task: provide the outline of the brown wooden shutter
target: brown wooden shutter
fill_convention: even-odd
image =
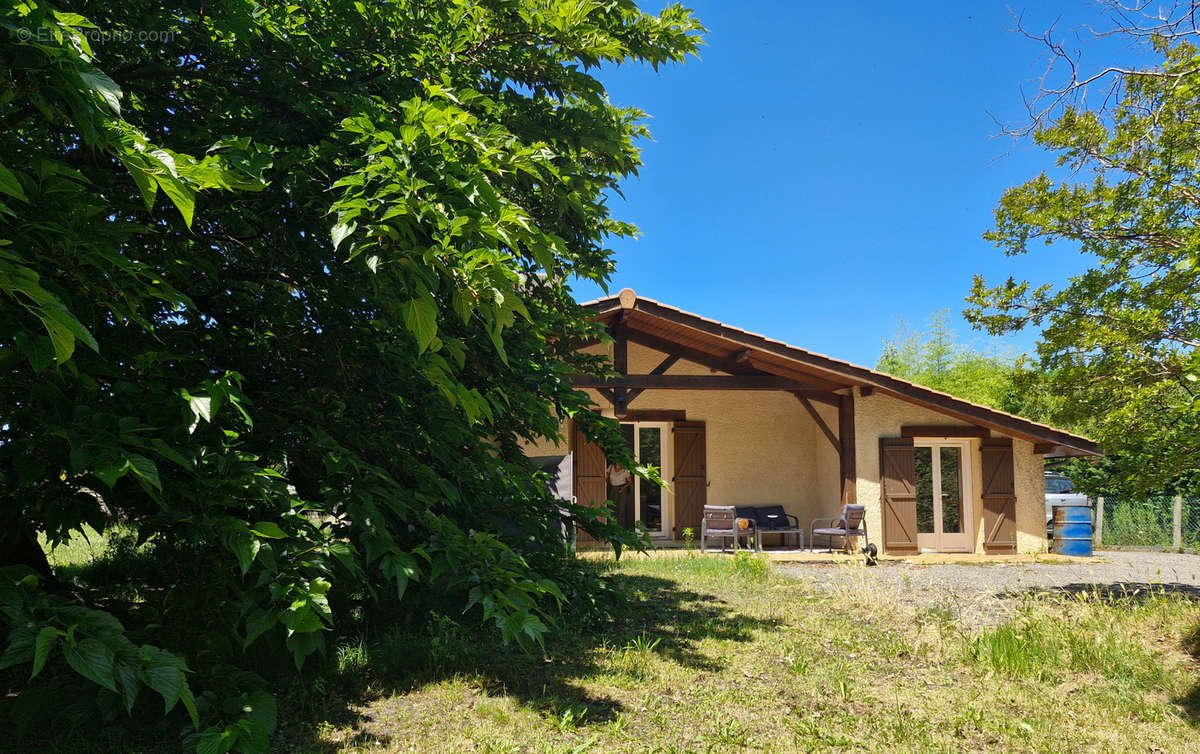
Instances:
[[[700,523],[706,501],[707,482],[706,471],[706,433],[704,422],[676,422],[673,428],[674,446],[674,472],[672,483],[675,505],[674,531],[677,538],[683,538],[683,528],[692,528],[695,537],[699,537]]]
[[[1012,439],[984,439],[981,444],[983,490],[981,494],[984,512],[984,547],[986,553],[1016,553],[1016,509],[1015,476]]]
[[[597,507],[603,506],[607,499],[607,464],[602,449],[596,444],[588,441],[579,427],[575,425],[573,433],[574,473],[574,493],[577,503]],[[591,541],[591,537],[580,530],[579,536],[582,541]]]
[[[916,492],[914,448],[913,438],[880,438],[880,477],[884,546],[886,552],[893,554],[913,554],[918,552],[917,537]]]

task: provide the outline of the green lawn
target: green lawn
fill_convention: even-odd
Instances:
[[[997,627],[966,632],[947,609],[907,610],[870,584],[871,571],[856,565],[858,587],[841,596],[815,592],[753,557],[694,557],[660,559],[629,556],[611,570],[634,604],[620,620],[574,629],[533,656],[470,638],[446,618],[419,636],[381,631],[375,639],[343,643],[337,654],[338,672],[304,689],[276,744],[282,749],[317,752],[497,751],[503,752],[657,751],[661,752],[851,750],[874,751],[1195,751],[1200,711],[1200,603],[1159,594],[1115,599],[1095,596],[1035,597],[1022,601],[1018,617]]]

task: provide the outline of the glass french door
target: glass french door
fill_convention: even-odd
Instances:
[[[917,546],[922,552],[972,552],[974,543],[973,529],[971,525],[972,499],[969,490],[971,476],[970,467],[969,440],[927,440],[917,439],[914,443],[914,455],[916,475]]]
[[[653,536],[666,536],[670,529],[670,493],[658,485],[634,476],[632,487],[623,499],[614,498],[618,508],[618,518],[622,518],[622,507],[626,506],[625,519],[642,523]],[[640,464],[658,467],[664,478],[668,478],[669,444],[664,442],[668,435],[668,423],[637,422],[621,424],[622,433]]]

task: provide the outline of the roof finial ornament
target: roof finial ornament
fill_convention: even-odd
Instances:
[[[636,303],[637,296],[634,290],[630,288],[623,288],[618,294],[618,298],[621,308],[628,310],[633,309]]]

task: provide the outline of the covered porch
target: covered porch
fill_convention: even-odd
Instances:
[[[704,506],[779,506],[806,531],[803,546],[810,547],[810,521],[839,515],[846,504],[864,505],[869,536],[883,554],[910,555],[926,551],[1002,554],[1045,549],[1042,461],[1044,456],[1096,454],[1092,441],[870,370],[807,351],[642,298],[626,288],[619,295],[588,304],[611,338],[579,345],[582,351],[609,357],[618,376],[606,379],[575,375],[572,383],[589,394],[601,412],[619,421],[638,462],[660,467],[667,490],[614,467],[570,422],[563,426],[568,447],[531,447],[531,455],[569,451],[573,459],[572,495],[583,504],[612,501],[621,524],[643,524],[664,548],[698,539]],[[778,547],[780,537],[767,534],[765,545]]]

